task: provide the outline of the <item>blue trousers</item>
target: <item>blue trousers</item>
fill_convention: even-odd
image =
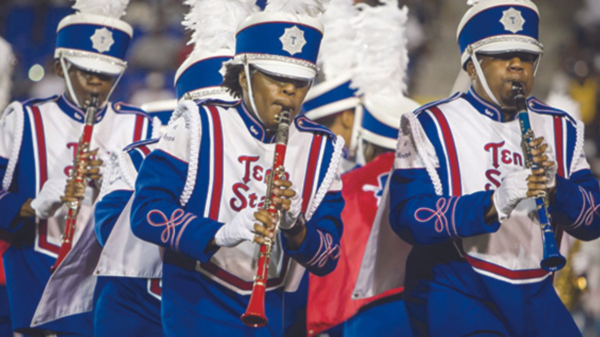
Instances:
[[[0,337],[8,337],[12,336],[12,330],[10,318],[10,309],[7,290],[6,286],[0,286]]]
[[[548,277],[539,282],[520,284],[513,284],[477,273],[465,260],[446,263],[439,263],[429,270],[418,270],[409,258],[405,296],[405,302],[414,336],[521,336],[525,337],[542,336],[582,336],[570,314],[557,296],[552,284],[552,278]]]
[[[161,302],[149,293],[147,288],[148,280],[139,278],[105,277],[100,277],[96,289],[96,299],[94,311],[94,337],[113,336],[154,336],[159,337],[164,335],[162,329],[160,316]]]

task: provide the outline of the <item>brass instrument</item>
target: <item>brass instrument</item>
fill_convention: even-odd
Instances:
[[[587,290],[587,280],[585,276],[581,275],[574,275],[572,263],[574,257],[581,249],[582,242],[576,239],[569,251],[566,266],[556,274],[554,284],[556,290],[561,300],[569,311],[573,310],[578,304],[581,297]]]

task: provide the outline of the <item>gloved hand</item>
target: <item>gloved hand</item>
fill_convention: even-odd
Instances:
[[[279,225],[279,228],[283,230],[288,230],[294,227],[299,216],[301,211],[302,205],[302,198],[298,192],[293,185],[287,189],[295,192],[295,195],[289,199],[291,202],[290,209],[284,213]]]
[[[531,169],[522,169],[522,170],[509,173],[503,180],[499,188],[493,193],[493,202],[498,214],[498,218],[501,223],[509,218],[510,214],[520,201],[527,198],[528,186],[527,178],[532,174]]]
[[[555,164],[549,167],[545,167],[545,174],[549,179],[547,183],[546,183],[548,191],[549,190],[553,189],[556,185],[557,166],[554,157],[553,153],[554,153],[551,148],[548,144],[548,148],[545,153],[548,157],[548,161],[551,161],[555,163]]]
[[[257,222],[254,216],[256,209],[248,207],[249,208],[244,209],[237,214],[231,222],[227,223],[218,230],[214,238],[217,245],[221,247],[232,247],[237,245],[244,241],[253,241],[255,236],[254,225]]]
[[[42,219],[47,219],[53,216],[62,205],[61,197],[63,194],[66,184],[66,178],[54,178],[46,181],[37,197],[31,202],[31,208],[35,210],[36,217]]]
[[[545,184],[547,192],[550,192],[556,185],[556,179],[557,167],[556,162],[554,156],[554,151],[549,143],[544,143],[544,137],[539,137],[531,142],[533,159],[540,167],[544,169],[543,173],[548,179]],[[533,171],[534,174],[541,175],[540,171]]]

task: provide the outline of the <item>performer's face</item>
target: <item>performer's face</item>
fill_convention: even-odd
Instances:
[[[524,89],[526,98],[533,89],[534,70],[534,66],[537,56],[533,54],[518,52],[492,55],[477,55],[481,63],[481,67],[491,91],[503,107],[511,108],[515,108],[514,96],[512,92],[513,82],[520,82]],[[477,93],[489,102],[493,104],[493,100],[489,98],[482,86],[481,82],[476,73],[473,64],[469,63],[467,66],[467,70],[473,82],[473,87]]]
[[[86,71],[71,65],[68,70],[68,75],[72,84],[73,90],[80,105],[84,108],[86,107],[86,103],[89,99],[91,94],[97,94],[99,106],[102,106],[111,90],[116,78],[113,76]],[[58,62],[54,68],[59,76],[64,77],[64,74],[62,68]],[[67,90],[67,95],[72,101],[71,93]]]
[[[310,85],[310,81],[301,81],[283,77],[268,75],[257,70],[252,76],[252,88],[257,112],[255,112],[260,118],[267,129],[274,129],[277,124],[276,117],[284,108],[290,110],[292,119],[299,112]],[[249,102],[248,89],[245,73],[242,71],[240,75],[240,83],[243,89],[244,102]]]

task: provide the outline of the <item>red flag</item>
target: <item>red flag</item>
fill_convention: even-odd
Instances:
[[[342,193],[345,200],[345,205],[342,215],[344,230],[340,245],[341,253],[336,269],[326,277],[319,277],[311,274],[309,280],[309,291],[307,309],[307,330],[310,337],[327,330],[347,320],[357,313],[361,307],[378,299],[402,292],[403,288],[393,289],[374,297],[352,301],[352,294],[359,272],[369,236],[377,211],[394,159],[394,152],[389,152],[381,155],[371,162],[362,167],[342,175],[343,186]]]

